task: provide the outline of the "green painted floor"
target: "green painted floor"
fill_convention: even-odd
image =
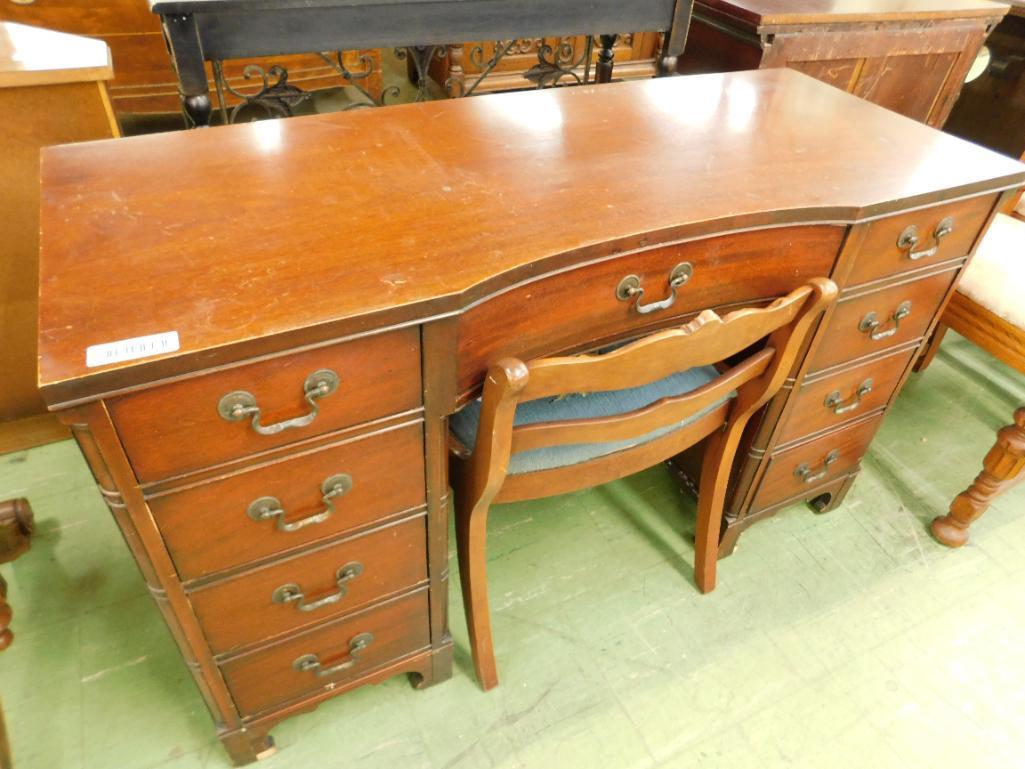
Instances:
[[[281,751],[260,765],[266,768],[617,767],[799,767],[841,769],[1025,767],[1025,485],[1004,496],[977,525],[970,546],[950,552],[931,541],[925,526],[974,475],[997,429],[1025,399],[1025,381],[953,334],[928,372],[912,380],[889,416],[845,505],[824,517],[797,506],[749,530],[736,554],[721,563],[718,591],[700,597],[691,579],[693,504],[677,492],[661,467],[607,486],[554,500],[496,508],[490,523],[490,570],[501,687],[485,695],[471,679],[459,591],[452,589],[452,628],[457,651],[454,679],[419,693],[400,678],[335,699],[273,731]],[[17,640],[0,658],[0,688],[18,769],[124,769],[228,766],[203,704],[73,443],[64,443],[0,458],[0,498],[27,495],[36,511],[39,532],[31,552],[1,570],[10,582]]]

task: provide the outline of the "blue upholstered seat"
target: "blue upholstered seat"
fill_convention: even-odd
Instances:
[[[632,412],[667,397],[673,397],[699,388],[716,378],[719,374],[712,365],[685,370],[643,386],[619,390],[570,395],[560,398],[543,398],[518,404],[514,422],[516,426],[561,420],[594,418]],[[663,427],[633,439],[604,443],[551,446],[514,454],[510,459],[508,474],[518,474],[577,464],[648,442],[692,423],[737,394],[733,392],[700,412],[676,424]],[[471,451],[475,446],[480,417],[481,402],[478,398],[450,418],[450,430]]]

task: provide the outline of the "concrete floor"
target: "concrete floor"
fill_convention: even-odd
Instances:
[[[275,729],[279,752],[261,764],[264,769],[306,768],[663,767],[955,768],[1025,767],[1025,485],[1005,495],[976,526],[970,546],[950,552],[931,541],[925,526],[974,475],[997,429],[1025,399],[1023,378],[952,334],[927,374],[913,378],[885,423],[844,506],[823,517],[797,506],[748,531],[737,553],[721,563],[718,591],[699,596],[691,578],[693,503],[679,494],[661,466],[601,488],[548,501],[497,507],[490,524],[490,569],[501,687],[483,694],[471,678],[458,585],[452,589],[452,628],[457,652],[454,679],[418,693],[401,678],[340,697]],[[0,498],[27,495],[37,513],[38,535],[30,553],[4,568],[15,613],[15,644],[0,656],[0,688],[18,769],[130,769],[228,766],[203,704],[73,443],[64,443],[0,457]]]

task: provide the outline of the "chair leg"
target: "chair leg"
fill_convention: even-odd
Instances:
[[[713,433],[707,440],[702,467],[698,498],[697,521],[695,536],[695,583],[702,593],[712,592],[716,585],[716,574],[726,492],[735,453],[746,420],[729,424],[726,430]]]
[[[997,440],[984,459],[982,472],[978,475],[970,487],[956,497],[951,504],[949,514],[933,519],[930,529],[933,535],[939,542],[950,547],[958,547],[966,543],[969,537],[968,531],[970,524],[982,515],[989,506],[996,495],[1012,484],[1025,467],[1025,407],[1020,407],[1015,411],[1013,424],[1006,426],[999,431]]]
[[[490,505],[479,501],[474,507],[462,500],[468,500],[468,495],[458,494],[455,499],[457,538],[457,549],[464,606],[474,667],[479,684],[486,691],[498,686],[498,679],[492,637],[488,596],[486,566],[486,524]]]

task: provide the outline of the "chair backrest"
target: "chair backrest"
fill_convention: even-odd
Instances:
[[[548,446],[618,441],[633,438],[687,419],[736,391],[738,396],[731,412],[751,412],[776,392],[789,372],[812,326],[826,306],[835,299],[838,291],[832,280],[817,278],[766,307],[741,309],[722,317],[707,309],[683,327],[657,332],[606,354],[542,358],[525,363],[508,357],[490,367],[484,388],[478,448],[490,454],[495,447],[482,446],[488,434],[505,443],[494,430],[512,427],[509,454]],[[768,337],[764,346],[723,371],[718,377],[696,390],[663,399],[639,409],[620,415],[511,426],[516,405],[522,401],[567,394],[617,390],[641,386],[690,368],[722,362]]]

